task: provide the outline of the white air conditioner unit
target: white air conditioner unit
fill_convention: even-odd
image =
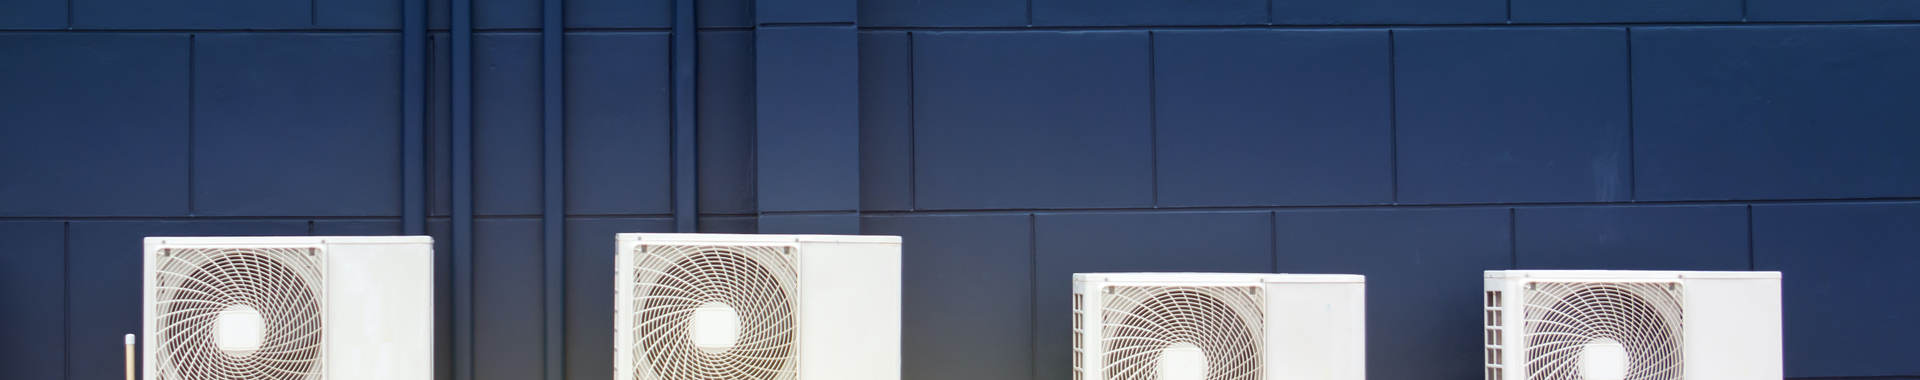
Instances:
[[[431,239],[423,236],[402,237],[150,237],[145,239],[143,282],[143,378],[149,380],[207,380],[252,379],[295,380],[413,380],[434,378],[433,256]]]
[[[900,378],[901,275],[900,238],[889,236],[678,234],[617,234],[616,239],[614,354],[615,380],[896,380]]]
[[[1364,277],[1354,275],[1182,273],[1094,273],[1073,275],[1073,363],[1075,380],[1363,380],[1365,376],[1365,332]]]
[[[1747,380],[1783,378],[1780,273],[1772,272],[1555,271],[1534,270],[1486,271],[1484,300],[1486,380]]]

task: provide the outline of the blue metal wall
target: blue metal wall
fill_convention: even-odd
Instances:
[[[1477,292],[1481,270],[1515,268],[1778,270],[1786,272],[1787,372],[1794,378],[1920,379],[1920,275],[1920,7],[1920,2],[1885,0],[478,0],[0,0],[0,324],[0,364],[9,379],[118,379],[119,335],[138,330],[139,237],[153,235],[432,234],[439,243],[439,379],[608,379],[611,371],[611,233],[647,231],[874,233],[906,236],[905,379],[1068,379],[1068,273],[1142,270],[1336,272],[1368,274],[1372,379],[1477,379],[1479,375]]]

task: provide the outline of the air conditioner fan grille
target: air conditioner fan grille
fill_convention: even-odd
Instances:
[[[1683,380],[1682,331],[1683,327],[1682,298],[1679,283],[1587,282],[1542,282],[1531,284],[1525,300],[1525,363],[1529,380],[1586,380],[1584,365],[1601,365],[1597,363],[1585,363],[1587,351],[1603,345],[1610,351],[1623,351],[1625,362],[1617,376],[1624,380]]]
[[[309,380],[322,379],[324,346],[323,269],[317,248],[199,248],[162,250],[156,258],[154,284],[154,352],[158,377],[165,380],[227,380],[232,379]],[[257,348],[239,350],[217,346],[216,328],[224,313],[240,312],[258,316]]]
[[[1102,372],[1107,380],[1154,380],[1162,378],[1159,372],[1163,353],[1178,345],[1197,347],[1205,361],[1205,380],[1261,380],[1264,309],[1259,287],[1192,286],[1170,287],[1148,286],[1116,286],[1107,288],[1103,300],[1100,342],[1104,351]]]
[[[636,255],[631,304],[633,312],[630,339],[637,380],[784,380],[796,377],[797,355],[795,307],[796,270],[792,264],[790,247],[746,246],[657,245],[640,247]],[[693,316],[700,307],[717,303],[737,311],[738,321],[734,344],[723,349],[703,349],[692,340]]]

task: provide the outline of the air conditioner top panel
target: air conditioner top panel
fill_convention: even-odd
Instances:
[[[633,240],[653,244],[680,244],[775,243],[859,243],[900,244],[901,238],[897,236],[873,235],[790,235],[768,234],[713,234],[691,233],[616,233],[616,239],[620,241]]]
[[[201,245],[291,245],[350,244],[430,244],[434,241],[428,236],[232,236],[210,237],[180,237],[154,236],[145,238],[144,243],[150,245],[184,246]]]
[[[1166,283],[1230,283],[1234,282],[1255,283],[1364,283],[1364,276],[1345,274],[1284,274],[1262,273],[1179,273],[1136,272],[1132,273],[1074,273],[1074,281],[1133,282]]]
[[[1643,271],[1621,270],[1497,270],[1485,272],[1485,277],[1491,279],[1502,279],[1506,278],[1551,280],[1558,279],[1596,280],[1617,279],[1642,280],[1647,279],[1673,279],[1696,278],[1727,279],[1776,279],[1781,277],[1781,273],[1776,271]]]

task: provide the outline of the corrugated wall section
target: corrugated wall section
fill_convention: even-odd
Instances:
[[[441,379],[607,379],[611,368],[611,233],[675,230],[686,163],[695,169],[697,230],[717,232],[857,232],[906,236],[905,380],[1068,379],[1068,273],[1139,270],[1337,272],[1368,274],[1371,379],[1478,379],[1478,271],[1505,268],[1753,269],[1786,271],[1787,370],[1790,378],[1920,379],[1920,302],[1920,88],[1920,3],[1898,1],[1688,0],[675,0],[0,0],[0,280],[0,368],[20,379],[117,379],[120,334],[137,330],[139,236],[432,233],[440,242]],[[696,54],[677,57],[673,31],[677,4],[694,4]],[[682,145],[675,130],[693,127],[696,142]]]

